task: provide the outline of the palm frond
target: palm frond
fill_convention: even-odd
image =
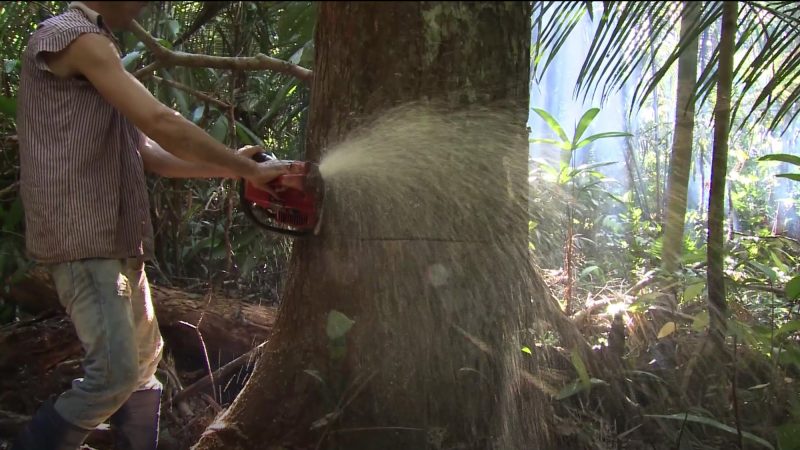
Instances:
[[[721,1],[686,2],[686,11],[698,17],[676,45],[670,38],[676,36],[682,2],[609,2],[603,3],[587,54],[580,67],[574,96],[586,98],[600,93],[602,101],[628,83],[634,74],[643,74],[637,81],[629,109],[641,108],[656,88],[675,65],[688,43],[700,38],[703,33],[718,33],[722,7]],[[788,125],[798,114],[793,108],[793,103],[800,99],[800,49],[796,44],[800,39],[800,5],[791,1],[745,1],[739,10],[737,38],[735,44],[737,60],[734,70],[735,92],[733,100],[733,119],[742,126],[754,119],[754,123],[763,123],[771,130]],[[534,10],[534,23],[540,37],[533,45],[533,70],[544,72],[590,7],[586,3],[564,2],[541,2]],[[708,101],[716,83],[719,48],[715,45],[705,66],[701,68],[692,98],[701,106]],[[659,60],[666,51],[667,55],[663,62]]]
[[[772,112],[769,129],[778,129],[783,122],[785,126],[792,121],[784,122],[793,105],[800,96],[800,85],[797,81],[800,76],[800,47],[796,46],[800,39],[800,8],[793,2],[776,2],[743,2],[749,18],[759,18],[762,24],[757,38],[762,50],[743,73],[740,80],[743,86],[743,93],[747,93],[757,87],[759,79],[772,72],[771,76],[766,81],[752,105],[743,118],[743,122],[757,114],[757,122],[765,121]],[[741,106],[741,96],[735,103],[734,112]]]
[[[551,2],[534,2],[532,27],[536,33],[531,47],[532,75],[537,81],[541,81],[540,75],[543,74],[582,18],[584,13],[591,13],[591,2],[567,2],[563,3]]]
[[[594,88],[593,96],[599,89],[602,101],[606,99],[612,92],[624,86],[637,70],[643,73],[653,72],[653,55],[657,55],[669,34],[673,33],[679,21],[677,17],[680,11],[680,3],[670,2],[614,2],[605,4],[604,13],[593,38],[592,49],[580,71],[587,76],[579,77],[575,92],[583,92],[585,100],[590,89]],[[641,87],[634,92],[634,104],[641,93]]]

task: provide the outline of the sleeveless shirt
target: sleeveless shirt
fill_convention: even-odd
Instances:
[[[43,52],[59,52],[84,33],[99,33],[116,42],[115,38],[103,24],[101,17],[78,2],[67,11],[43,22],[32,35],[23,54],[18,99],[17,130],[20,149],[20,190],[25,218],[25,238],[27,254],[34,260],[43,263],[53,263],[90,258],[152,258],[153,236],[143,163],[139,151],[143,136],[133,124],[102,97],[89,81],[80,77],[64,79],[51,74],[42,56]]]

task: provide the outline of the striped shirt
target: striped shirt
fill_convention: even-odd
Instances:
[[[25,217],[26,251],[33,260],[43,263],[54,263],[90,258],[152,258],[153,236],[143,163],[139,151],[143,136],[132,123],[104,99],[88,81],[81,77],[62,79],[51,73],[42,57],[42,52],[59,52],[84,33],[100,33],[116,42],[98,15],[81,4],[73,5],[67,11],[42,23],[32,35],[22,56],[22,67],[18,97],[17,129],[20,147],[20,191]]]

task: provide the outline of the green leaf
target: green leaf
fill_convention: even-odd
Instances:
[[[592,108],[587,110],[581,118],[576,128],[574,137],[572,142],[574,146],[584,133],[601,109],[597,108]]]
[[[263,140],[259,137],[251,130],[240,122],[237,120],[237,135],[239,139],[247,145],[263,145]]]
[[[788,173],[784,174],[777,174],[776,177],[785,178],[800,182],[800,173]]]
[[[707,257],[705,253],[701,247],[692,252],[687,252],[682,258],[683,263],[686,265],[690,265],[695,264],[702,261],[705,261]]]
[[[610,192],[605,192],[606,196],[607,196],[618,203],[623,204],[624,206],[625,202],[623,200],[614,194]]]
[[[304,51],[303,51],[299,60],[297,64],[304,67],[308,67],[313,65],[315,57],[314,56],[315,51],[313,39],[310,39],[303,47]]]
[[[775,282],[777,279],[777,273],[771,268],[767,266],[756,261],[747,261],[750,265],[756,268],[766,276],[768,277],[770,281]]]
[[[618,137],[631,137],[632,134],[624,132],[605,132],[590,136],[582,141],[575,145],[575,149],[582,148],[590,143],[600,139]]]
[[[660,294],[655,292],[644,294],[634,301],[628,308],[629,311],[634,312],[640,312],[648,310],[651,305],[660,297]]]
[[[800,320],[793,320],[783,324],[775,333],[776,337],[778,337],[796,332],[800,330]]]
[[[333,310],[329,314],[326,329],[326,333],[329,339],[333,340],[341,338],[351,329],[355,322],[339,311]]]
[[[795,450],[800,449],[800,423],[790,423],[788,424],[784,424],[777,428],[778,439],[778,445],[781,450]]]
[[[558,400],[562,400],[584,391],[589,389],[593,386],[600,385],[608,385],[608,383],[603,380],[592,378],[585,383],[580,380],[576,380],[572,382],[566,386],[557,394],[556,399]]]
[[[4,72],[8,74],[14,72],[18,70],[20,66],[20,61],[17,59],[7,59],[3,61],[3,64]]]
[[[532,355],[532,352],[530,348],[526,346],[522,347],[521,351],[530,355]]]
[[[558,170],[546,161],[539,158],[532,158],[532,161],[537,163],[540,168],[551,175],[555,178],[558,178],[559,174]]]
[[[293,64],[298,65],[299,65],[302,58],[303,53],[305,52],[306,48],[304,45],[303,47],[301,47],[290,57],[288,61]]]
[[[677,330],[675,322],[671,321],[664,324],[658,333],[657,338],[657,339],[661,339],[668,336],[672,334]]]
[[[539,143],[550,144],[559,146],[563,145],[563,142],[555,139],[549,138],[532,138],[528,140],[531,143]]]
[[[759,158],[758,161],[776,161],[788,163],[795,165],[800,166],[800,156],[789,154],[769,154]]]
[[[16,117],[17,103],[16,99],[3,96],[0,96],[0,113],[7,116],[7,117],[14,118]]]
[[[582,383],[586,386],[588,386],[590,382],[590,377],[587,369],[582,358],[579,353],[577,349],[573,349],[571,353],[571,360]]]
[[[24,219],[23,207],[21,197],[18,195],[11,205],[7,213],[3,215],[2,226],[3,224],[3,230],[8,231],[12,231],[20,226]]]
[[[784,272],[789,272],[792,270],[781,260],[781,256],[775,250],[770,248],[769,253],[770,259],[772,260],[773,266]]]
[[[753,331],[752,327],[749,325],[740,321],[731,319],[728,323],[727,336],[734,336],[744,343],[747,343],[751,345],[756,345],[758,342],[758,336]]]
[[[663,378],[650,372],[638,370],[632,370],[629,372],[633,375],[640,375],[658,382],[662,384],[668,384]]]
[[[595,265],[593,265],[585,268],[581,271],[579,275],[579,279],[582,278],[591,273],[600,270],[599,266]]]
[[[228,120],[226,116],[221,114],[217,120],[214,124],[209,132],[210,135],[220,142],[224,142],[228,132]]]
[[[602,162],[582,165],[577,167],[569,173],[569,177],[571,178],[583,172],[591,171],[598,168],[613,165],[619,163],[614,161],[609,162]]]
[[[560,391],[556,397],[557,400],[562,400],[570,397],[587,389],[586,385],[579,380],[575,380],[566,386]]]
[[[123,57],[121,61],[126,70],[130,71],[133,68],[140,58],[143,52],[137,51],[132,51]]]
[[[205,110],[205,104],[200,105],[194,109],[192,116],[192,121],[196,124],[198,124],[202,117]]]
[[[307,6],[303,2],[295,3],[293,2],[288,4],[279,16],[275,28],[278,34],[278,37],[284,40],[291,40],[297,27],[297,22],[301,20]]]
[[[687,302],[692,300],[702,293],[705,287],[705,282],[698,283],[692,284],[686,287],[683,294],[683,302]]]
[[[189,108],[189,101],[186,93],[182,90],[170,85],[165,85],[164,87],[172,96],[177,104],[176,110],[178,110],[184,117],[188,117],[190,113]],[[160,70],[161,75],[164,80],[175,81],[173,76],[167,70]]]
[[[704,330],[709,324],[709,314],[707,310],[703,310],[693,317],[693,321],[691,326],[692,330],[696,332],[700,332]]]
[[[269,106],[267,111],[259,121],[255,128],[260,129],[266,123],[285,106],[290,90],[296,86],[296,82],[294,79],[290,79],[279,89]]]
[[[569,143],[570,141],[565,132],[557,120],[544,110],[537,108],[533,108],[534,112],[536,112],[559,137],[563,141],[561,142]]]
[[[690,414],[679,414],[665,415],[645,415],[645,417],[673,420],[691,422],[713,427],[726,432],[734,434],[738,434],[736,429],[720,422],[714,419]],[[774,450],[774,447],[769,442],[746,431],[742,431],[742,436],[769,449]]]
[[[800,297],[800,274],[791,279],[786,285],[785,290],[785,294],[788,300],[794,300]]]
[[[180,30],[180,25],[178,21],[174,19],[171,19],[167,21],[167,23],[168,27],[173,38],[173,39],[177,38],[177,36]]]
[[[779,360],[782,364],[787,365],[793,365],[800,370],[800,349],[791,346],[783,349],[779,356]]]

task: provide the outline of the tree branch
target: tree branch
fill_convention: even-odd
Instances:
[[[231,105],[223,101],[217,99],[183,84],[178,82],[161,78],[156,76],[152,76],[153,80],[164,83],[188,93],[200,99],[215,105],[226,110],[231,108]]]
[[[771,293],[779,297],[783,298],[787,297],[784,289],[767,285],[751,284],[742,284],[737,286],[741,287],[740,288]]]
[[[248,71],[269,70],[291,75],[307,83],[311,81],[313,75],[312,71],[289,62],[270,57],[260,53],[251,57],[222,57],[199,54],[193,54],[170,50],[163,46],[135,21],[132,21],[131,30],[145,45],[154,55],[156,62],[144,68],[150,70],[157,65],[164,67],[174,66],[211,68]],[[135,76],[142,76],[145,69],[136,72]]]
[[[763,239],[781,239],[789,241],[795,244],[800,245],[800,240],[795,239],[789,236],[781,235],[767,235],[763,236],[744,233],[736,231],[733,231],[733,234],[748,238]]]
[[[186,399],[197,392],[212,385],[212,379],[216,379],[221,380],[231,375],[243,365],[258,359],[267,341],[245,353],[221,367],[212,373],[206,375],[189,386],[178,392],[171,400],[174,405]]]
[[[138,79],[143,80],[153,75],[153,72],[157,69],[161,67],[160,63],[156,61],[149,64],[141,69],[140,69],[133,73],[134,77]]]

